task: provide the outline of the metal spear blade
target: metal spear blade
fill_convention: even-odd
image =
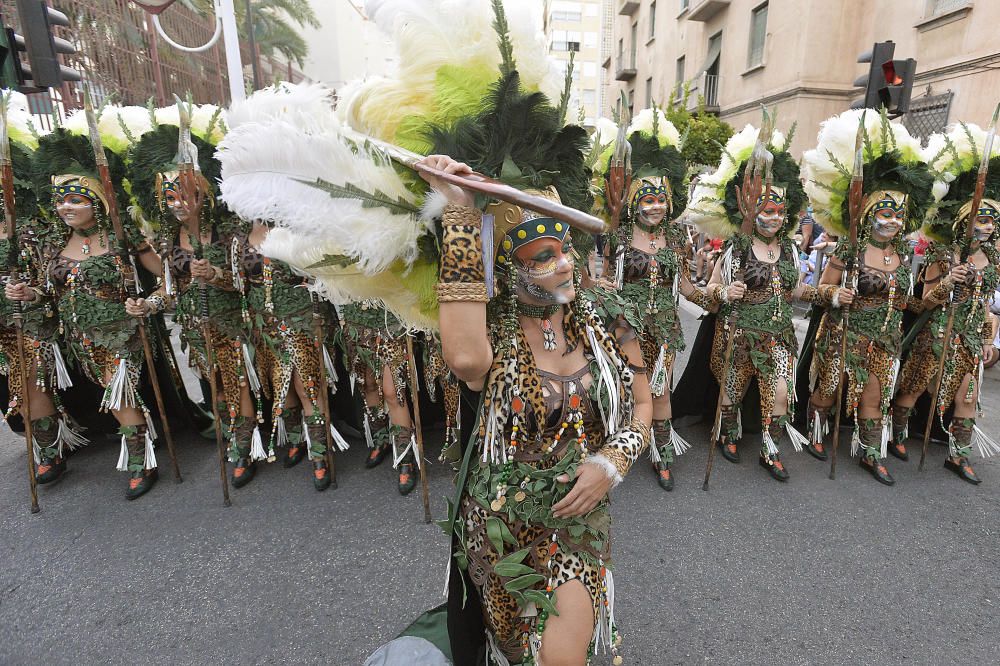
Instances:
[[[100,166],[107,166],[107,160],[98,128],[98,123],[91,96],[89,86],[84,85],[84,109],[88,127],[89,136],[94,153],[96,163]]]
[[[998,127],[998,121],[1000,121],[1000,104],[998,104],[994,112],[987,135],[984,142],[983,154],[979,169],[982,174],[987,171]]]

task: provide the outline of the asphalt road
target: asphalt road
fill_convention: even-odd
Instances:
[[[40,489],[41,514],[28,513],[23,439],[0,433],[0,664],[361,664],[368,654],[441,599],[448,543],[435,525],[425,525],[419,495],[399,497],[389,465],[365,471],[363,444],[338,457],[339,489],[320,494],[313,491],[306,464],[288,471],[277,464],[263,469],[253,484],[233,492],[233,507],[222,508],[213,444],[190,436],[179,443],[184,484],[174,484],[166,470],[152,493],[131,504],[123,499],[126,475],[114,471],[118,450],[115,441],[92,445],[70,459],[70,473],[58,484]],[[756,464],[753,441],[744,443],[744,462],[736,467],[718,457],[710,492],[701,491],[707,429],[700,425],[682,431],[697,447],[677,461],[677,487],[670,495],[659,490],[647,462],[640,463],[614,495],[617,610],[627,664],[889,664],[996,663],[996,639],[1000,634],[1000,526],[1000,461],[973,461],[985,483],[973,488],[941,467],[946,449],[932,445],[928,468],[918,474],[915,463],[888,462],[898,484],[888,489],[845,460],[836,481],[827,480],[827,468],[805,454],[785,453],[792,481],[779,486]],[[1000,435],[998,370],[987,372],[985,429]],[[435,517],[444,512],[441,497],[451,492],[451,471],[437,464],[429,472]],[[684,318],[689,342],[696,324],[688,313]]]

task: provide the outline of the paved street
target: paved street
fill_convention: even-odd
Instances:
[[[312,489],[307,464],[290,470],[270,465],[247,488],[233,491],[233,507],[222,508],[213,444],[190,436],[179,444],[184,484],[174,485],[164,464],[161,482],[148,496],[130,504],[122,498],[127,476],[114,471],[117,442],[96,443],[70,459],[70,474],[56,486],[40,488],[41,514],[28,513],[23,441],[7,433],[0,436],[0,658],[1,664],[231,664],[322,663],[355,666],[424,610],[440,602],[448,544],[436,526],[424,524],[418,492],[405,499],[396,494],[392,469],[363,470],[363,444],[338,458],[339,489],[320,494]],[[614,494],[617,611],[623,635],[625,664],[889,664],[996,663],[995,641],[1000,632],[1000,526],[1000,461],[973,461],[985,483],[974,488],[941,467],[946,449],[932,444],[928,468],[918,475],[916,462],[888,461],[898,485],[887,489],[844,458],[837,481],[827,480],[827,468],[805,454],[785,453],[792,480],[779,486],[757,464],[753,439],[744,442],[744,463],[736,467],[718,457],[710,493],[701,491],[707,429],[699,425],[682,433],[698,447],[678,460],[676,491],[663,494],[645,460]],[[998,370],[987,372],[987,430],[1000,435]],[[435,518],[443,512],[442,496],[450,492],[451,474],[444,465],[434,465],[430,477]],[[696,321],[685,314],[686,339],[693,341]]]

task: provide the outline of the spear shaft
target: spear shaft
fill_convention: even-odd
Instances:
[[[108,214],[117,243],[117,252],[120,258],[120,268],[127,293],[133,298],[138,296],[138,277],[133,268],[133,251],[123,229],[114,186],[110,174],[108,162],[98,130],[96,118],[88,90],[85,90],[85,112],[88,123],[90,138],[99,175],[107,200]],[[145,360],[155,397],[176,482],[183,482],[175,451],[174,444],[153,354],[144,319],[139,317],[136,322]]]
[[[7,120],[8,104],[10,93],[4,93],[0,102],[0,165],[0,183],[2,187],[5,233],[9,246],[9,253],[7,258],[10,283],[17,283],[19,279],[18,250],[16,236],[16,223],[13,167],[10,149]],[[24,422],[31,504],[31,513],[38,513],[40,509],[38,502],[36,472],[34,462],[34,439],[29,396],[23,323],[23,303],[18,300],[11,300],[14,322],[18,363],[18,371],[22,396],[14,396],[20,401],[19,410]]]
[[[964,234],[964,242],[961,246],[960,259],[962,265],[968,261],[978,213],[984,194],[990,159],[1000,117],[1000,104],[998,104],[993,115],[990,128],[984,142],[983,152],[977,175],[977,179]],[[922,471],[925,463],[935,412],[937,412],[941,401],[940,393],[946,362],[952,343],[952,336],[956,306],[954,299],[954,290],[949,294],[948,315],[932,400],[932,408],[928,415],[922,445],[918,471]]]

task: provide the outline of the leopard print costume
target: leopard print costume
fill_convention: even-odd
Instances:
[[[892,272],[864,266],[859,273],[857,295],[851,310],[848,332],[847,359],[840,359],[843,330],[842,320],[838,312],[829,309],[823,316],[816,334],[816,350],[810,372],[814,393],[827,402],[834,399],[846,360],[846,415],[854,418],[866,383],[870,378],[878,383],[882,418],[887,418],[898,371],[898,359],[902,342],[902,312],[908,305],[911,280],[909,269],[905,262],[900,262],[900,266]],[[881,457],[881,451],[859,446],[856,431],[855,448],[864,448],[869,456]],[[836,258],[831,260],[834,266],[844,267]]]

